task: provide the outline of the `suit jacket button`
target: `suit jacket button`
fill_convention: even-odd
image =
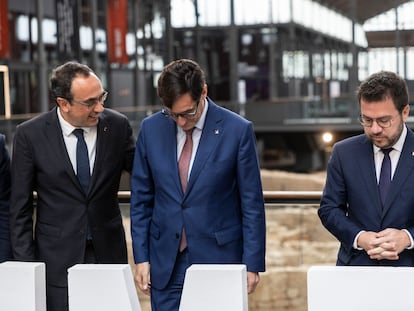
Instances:
[[[180,234],[178,233],[175,234],[177,240],[178,239],[180,238]]]

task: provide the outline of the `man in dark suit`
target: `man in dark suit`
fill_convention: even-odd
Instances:
[[[10,159],[8,151],[6,146],[5,139],[4,135],[0,134],[0,262],[6,261],[12,259],[11,250],[9,227],[9,214],[11,182],[10,177]]]
[[[158,93],[165,107],[163,111],[149,117],[143,121],[138,139],[131,182],[131,225],[134,255],[136,264],[135,279],[138,287],[145,293],[151,295],[152,311],[166,310],[171,311],[178,310],[181,296],[186,268],[193,264],[245,264],[247,268],[247,284],[249,293],[253,292],[259,281],[259,273],[265,269],[265,218],[263,196],[253,128],[251,122],[228,110],[217,106],[207,95],[207,86],[202,69],[194,61],[183,59],[172,62],[165,67],[158,81]],[[189,169],[182,174],[182,154],[187,154]],[[188,149],[186,141],[191,141],[192,147]]]
[[[323,225],[341,242],[336,265],[361,265],[414,266],[413,236],[414,232],[414,134],[405,124],[409,115],[409,106],[407,85],[403,79],[393,72],[382,71],[372,75],[362,82],[358,89],[357,96],[360,107],[360,121],[366,133],[343,140],[335,145],[328,166],[326,183],[318,212]]]
[[[47,303],[48,311],[62,311],[68,309],[67,296],[67,269],[77,263],[127,263],[127,252],[125,236],[117,195],[122,170],[131,171],[135,143],[130,125],[126,117],[112,110],[103,107],[107,94],[103,88],[100,80],[90,68],[76,62],[68,62],[54,69],[50,82],[52,95],[57,105],[54,109],[19,125],[16,130],[12,158],[11,233],[12,248],[15,259],[21,261],[40,261],[46,263],[47,285]],[[37,192],[36,222],[33,235],[33,217],[34,208],[33,191]],[[86,151],[86,162],[81,160],[77,153]],[[75,135],[76,129],[84,130],[79,138]],[[86,178],[90,180],[85,183],[85,164],[87,167]],[[86,148],[78,148],[78,143],[84,147],[86,142]],[[77,164],[83,164],[84,168],[79,168]]]

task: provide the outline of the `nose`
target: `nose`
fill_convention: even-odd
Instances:
[[[384,129],[380,126],[379,126],[376,120],[373,120],[372,127],[371,125],[371,130],[372,132],[377,133],[381,132]]]
[[[93,110],[94,112],[98,113],[103,111],[104,109],[104,102],[102,101],[96,101],[98,102],[94,105]]]
[[[177,125],[183,128],[186,124],[187,123],[187,119],[181,116],[178,116],[176,121]]]

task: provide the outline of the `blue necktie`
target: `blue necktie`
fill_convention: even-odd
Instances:
[[[394,148],[390,148],[386,149],[381,149],[382,153],[383,152],[384,156],[381,167],[379,182],[380,183],[378,185],[382,203],[383,207],[384,205],[387,193],[391,183],[391,162],[389,154],[393,149]]]
[[[85,194],[88,192],[90,177],[90,167],[87,146],[85,140],[84,141],[83,129],[74,129],[73,134],[78,138],[76,152],[77,174],[80,183]]]

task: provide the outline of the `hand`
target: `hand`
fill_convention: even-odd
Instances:
[[[137,286],[143,293],[149,296],[150,296],[150,290],[151,286],[150,279],[150,267],[149,262],[142,262],[144,263],[139,263],[135,265],[135,268],[134,279]]]
[[[359,236],[357,242],[357,246],[364,249],[367,252],[377,246],[376,243],[377,234],[376,232],[368,231],[363,231]]]
[[[411,242],[407,233],[403,230],[396,229],[392,228],[387,228],[377,233],[375,238],[371,242],[373,247],[367,252],[371,259],[375,259],[379,260],[382,259],[395,260],[399,259],[399,254],[405,249],[411,245]]]
[[[260,280],[260,278],[259,273],[255,272],[249,272],[248,270],[247,275],[247,284],[248,294],[249,294],[253,293]]]

